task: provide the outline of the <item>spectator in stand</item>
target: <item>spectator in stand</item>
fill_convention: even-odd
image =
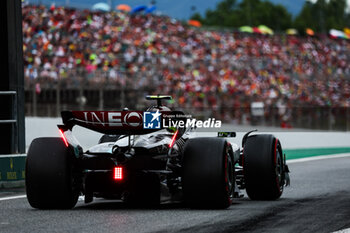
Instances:
[[[26,84],[39,83],[44,87],[56,85],[59,81],[69,88],[81,85],[103,85],[107,82],[111,85],[139,89],[152,87],[155,93],[167,93],[178,99],[175,103],[180,107],[193,107],[204,110],[221,110],[217,118],[232,119],[240,117],[239,112],[231,110],[239,108],[249,109],[251,101],[263,101],[267,107],[280,105],[295,106],[329,106],[350,107],[350,42],[343,40],[333,40],[328,38],[302,37],[280,35],[268,36],[252,34],[212,31],[191,28],[178,21],[165,16],[145,15],[131,15],[121,12],[102,13],[58,7],[49,9],[43,6],[26,6],[22,8],[23,16],[23,42]]]

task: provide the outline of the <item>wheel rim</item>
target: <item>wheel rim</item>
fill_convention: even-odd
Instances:
[[[280,190],[284,189],[283,188],[282,183],[282,176],[283,170],[282,159],[279,151],[277,147],[276,156],[276,166],[275,171],[277,184]]]
[[[227,150],[226,159],[226,163],[225,165],[226,169],[226,173],[225,177],[226,181],[226,188],[228,193],[230,194],[232,191],[234,179],[234,177],[232,161],[231,157],[228,151]]]

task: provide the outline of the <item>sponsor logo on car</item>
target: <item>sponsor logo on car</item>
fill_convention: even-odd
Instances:
[[[125,114],[124,119],[124,123],[132,127],[137,127],[141,125],[142,123],[142,114],[138,112],[127,112],[129,113]]]
[[[141,111],[111,111],[107,112],[101,111],[73,111],[74,117],[80,120],[83,120],[86,124],[100,127],[131,128],[142,128],[143,119],[142,121],[143,116]]]

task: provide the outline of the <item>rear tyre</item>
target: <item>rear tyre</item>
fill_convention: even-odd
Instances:
[[[69,153],[68,149],[61,138],[38,138],[33,140],[27,153],[26,168],[26,181],[25,179],[27,198],[32,207],[42,209],[69,209],[74,207],[77,202],[79,194],[79,189],[75,179],[73,178],[72,163],[72,157]]]
[[[231,197],[235,182],[231,146],[224,140],[220,138],[196,138],[188,140],[185,146],[183,161],[183,174],[182,178],[184,198],[186,203],[192,207],[199,208],[228,208],[231,204]]]
[[[255,200],[274,200],[279,198],[283,191],[283,168],[282,149],[279,140],[272,135],[254,135],[248,137],[243,149],[243,167],[246,187],[246,191],[250,199]]]

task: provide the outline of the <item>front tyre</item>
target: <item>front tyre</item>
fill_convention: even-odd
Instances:
[[[73,158],[70,154],[68,149],[65,145],[61,138],[37,138],[32,141],[27,156],[25,173],[26,171],[26,187],[27,199],[32,207],[42,209],[69,209],[74,207],[77,202],[79,194],[79,189],[73,174]]]
[[[207,208],[228,208],[231,204],[231,197],[235,182],[233,162],[232,159],[232,149],[228,142],[220,138],[194,138],[188,140],[185,146],[183,161],[183,175],[182,177],[184,197],[186,203],[192,207]]]
[[[284,173],[283,169],[284,165],[282,154],[282,148],[280,142],[272,135],[253,135],[248,137],[243,149],[243,168],[246,187],[246,191],[250,199],[255,200],[274,200],[279,198],[283,192],[284,180]]]

